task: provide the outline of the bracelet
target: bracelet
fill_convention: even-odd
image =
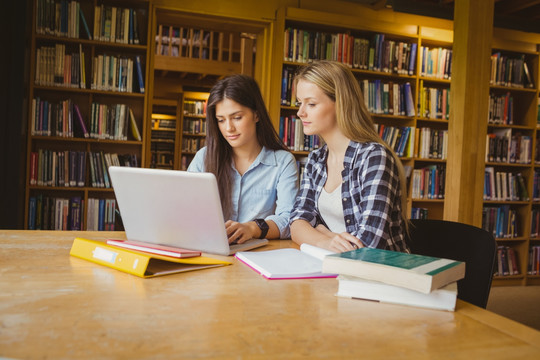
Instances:
[[[260,238],[262,239],[265,238],[268,232],[269,228],[269,226],[264,219],[254,219],[254,221],[260,229],[261,231],[261,233],[259,237]]]

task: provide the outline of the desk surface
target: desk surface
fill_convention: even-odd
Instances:
[[[540,332],[464,302],[458,301],[456,313],[338,298],[333,295],[337,290],[337,279],[285,280],[266,280],[246,266],[229,257],[235,263],[231,266],[147,279],[140,278],[70,256],[69,250],[75,236],[99,239],[110,237],[123,238],[125,233],[31,231],[0,231],[0,356],[15,358],[158,358],[302,358],[438,358],[540,359]],[[290,241],[272,241],[265,249],[294,246]]]

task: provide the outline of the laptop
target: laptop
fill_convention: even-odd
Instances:
[[[225,227],[216,178],[212,173],[195,173],[183,171],[111,166],[109,171],[120,214],[128,240],[133,240],[153,244],[164,245],[222,255],[232,255],[239,251],[245,251],[268,244],[268,239],[253,239],[241,244],[229,245]]]

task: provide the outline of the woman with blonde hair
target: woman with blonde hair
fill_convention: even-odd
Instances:
[[[301,119],[305,135],[320,135],[326,143],[323,147],[310,153],[298,195],[291,216],[291,237],[298,244],[307,243],[336,252],[348,251],[361,247],[370,247],[409,253],[404,237],[408,223],[404,215],[406,207],[406,195],[404,171],[400,161],[396,155],[376,133],[373,121],[365,106],[359,84],[349,68],[340,63],[328,61],[317,61],[300,69],[295,78],[299,105],[297,116]]]

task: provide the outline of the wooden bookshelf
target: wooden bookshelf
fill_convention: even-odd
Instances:
[[[342,51],[353,54],[352,58],[337,60],[348,64],[359,81],[364,92],[369,99],[369,108],[373,118],[383,138],[392,141],[392,131],[398,130],[398,136],[404,136],[404,128],[409,128],[408,138],[401,149],[400,157],[409,174],[408,215],[416,208],[427,209],[429,218],[442,218],[444,203],[444,186],[428,195],[427,189],[414,198],[412,186],[420,183],[412,178],[424,175],[429,176],[425,168],[429,167],[436,170],[428,172],[437,178],[444,179],[445,157],[418,151],[420,137],[442,135],[448,130],[448,118],[440,114],[420,114],[418,105],[421,98],[421,88],[434,88],[440,91],[449,89],[449,78],[431,76],[422,74],[421,51],[422,47],[452,49],[452,35],[450,31],[410,25],[404,25],[381,21],[360,21],[355,17],[294,8],[283,8],[278,13],[276,28],[283,30],[277,32],[275,40],[277,50],[273,57],[275,68],[282,76],[281,83],[273,86],[274,95],[284,94],[283,69],[290,69],[294,72],[298,67],[314,59],[324,59],[336,60],[335,49],[333,56],[329,57],[319,51],[319,55],[291,59],[291,41],[299,35],[288,36],[297,29],[308,32],[309,44],[312,48],[318,47],[312,44],[313,40],[328,34],[338,37],[340,42],[343,33],[345,39],[351,37],[367,43],[363,50],[359,50],[362,55],[374,46],[375,39],[382,35],[389,49],[385,53],[403,51],[403,61],[395,60],[394,67],[378,68],[362,61],[358,65],[354,59],[356,55],[356,44]],[[397,107],[379,108],[370,102],[379,94],[385,95],[386,91],[372,93],[372,89],[380,84],[384,87],[399,86],[399,91],[405,84],[411,88],[413,107],[406,113],[397,113]],[[276,128],[283,128],[282,118],[296,118],[297,108],[293,104],[281,102],[279,109],[272,112]],[[299,159],[306,156],[306,152],[292,151]],[[397,153],[399,141],[394,141],[394,149]],[[421,128],[429,128],[430,132],[420,132]],[[414,62],[410,60],[410,53],[414,53]],[[422,103],[429,104],[429,98]],[[296,150],[292,143],[289,148]],[[305,41],[305,35],[300,35]]]
[[[184,92],[182,98],[182,104],[180,146],[180,170],[186,170],[193,158],[193,155],[200,149],[205,146],[206,134],[206,107],[209,93],[205,92]]]
[[[438,131],[448,131],[450,104],[443,115],[430,110],[430,95],[440,98],[443,93],[449,103],[450,80],[451,74],[426,72],[422,65],[423,50],[452,52],[454,35],[451,30],[412,24],[377,21],[339,14],[325,13],[307,9],[283,8],[278,13],[276,23],[277,33],[275,39],[275,52],[273,56],[273,71],[282,75],[284,68],[301,66],[305,61],[292,61],[283,54],[286,50],[285,35],[288,29],[300,29],[315,33],[322,32],[337,34],[341,33],[370,40],[375,34],[384,34],[386,39],[401,40],[416,44],[418,50],[415,73],[406,75],[358,69],[353,64],[352,71],[360,82],[374,79],[397,82],[410,81],[414,96],[415,112],[413,116],[401,116],[371,113],[376,124],[396,127],[409,126],[415,129],[427,128]],[[516,211],[518,232],[510,236],[495,236],[499,245],[512,249],[518,265],[518,274],[494,277],[494,285],[515,285],[540,284],[539,276],[528,274],[529,252],[533,246],[540,246],[537,234],[531,233],[533,211],[540,211],[539,201],[533,198],[534,187],[539,188],[534,174],[540,172],[538,156],[539,136],[538,130],[539,94],[539,40],[537,36],[521,36],[517,42],[515,31],[494,29],[493,52],[500,52],[517,59],[524,58],[534,85],[532,88],[500,84],[490,84],[490,93],[500,95],[511,94],[514,103],[513,124],[487,124],[488,132],[507,130],[513,135],[520,134],[530,139],[531,160],[524,163],[508,162],[486,162],[485,166],[512,174],[521,173],[525,181],[529,198],[499,201],[485,200],[483,206],[496,208],[506,206]],[[414,208],[427,209],[427,218],[444,219],[445,200],[437,198],[419,198],[413,195],[414,180],[410,178],[408,195],[409,213]],[[273,83],[273,99],[272,114],[277,129],[280,125],[278,118],[285,116],[294,116],[297,110],[294,104],[281,104],[283,78]],[[447,160],[427,156],[415,151],[412,155],[401,157],[403,164],[414,172],[427,167],[438,166],[444,170]],[[306,152],[294,152],[300,160],[306,156]],[[446,192],[445,197],[453,195]]]
[[[539,74],[539,55],[536,43],[510,42],[495,38],[492,51],[492,75],[496,71],[498,76],[493,75],[490,84],[490,117],[487,122],[488,142],[486,146],[486,171],[491,169],[495,174],[500,173],[499,183],[502,183],[503,198],[491,199],[484,200],[484,209],[497,209],[503,218],[495,221],[495,233],[500,252],[504,252],[503,256],[510,257],[509,269],[500,266],[494,279],[494,285],[516,285],[539,284],[538,275],[530,274],[529,265],[532,259],[530,253],[534,246],[540,245],[536,236],[532,234],[533,209],[539,209],[534,200],[534,188],[539,186],[535,176],[537,157],[538,135],[537,126],[538,122]],[[497,149],[490,148],[489,134],[497,135],[499,141],[507,135],[508,146],[506,158],[497,159]],[[523,183],[517,182],[518,193],[515,198],[511,198],[513,180],[519,174]],[[494,226],[485,210],[483,223],[485,228]],[[525,65],[529,71],[529,80],[523,71]],[[515,259],[515,275],[512,269],[512,255]],[[505,76],[509,71],[513,72],[513,79]],[[498,55],[501,61],[493,60]],[[524,195],[520,188],[525,187]],[[497,229],[497,223],[502,225]]]
[[[269,23],[235,18],[188,12],[155,6],[152,12],[152,22],[150,52],[150,66],[152,70],[149,79],[150,99],[153,103],[148,108],[156,108],[156,101],[174,101],[178,103],[175,111],[178,121],[175,141],[174,169],[185,170],[189,164],[197,150],[204,146],[205,131],[205,113],[193,113],[188,110],[189,104],[195,102],[205,103],[209,90],[219,79],[229,75],[241,73],[255,76],[260,69],[255,60],[259,58],[261,63],[265,52],[255,53],[255,47],[260,40],[262,45],[269,37],[267,30]],[[151,146],[147,146],[146,157],[152,164]],[[198,127],[189,127],[197,123]],[[147,124],[149,131],[152,124]],[[169,114],[174,110],[171,107]]]
[[[147,52],[150,3],[142,0],[124,1],[107,1],[87,0],[65,2],[33,0],[30,50],[30,66],[26,186],[25,197],[25,228],[79,230],[97,229],[110,230],[123,228],[115,215],[115,198],[106,170],[116,157],[121,165],[144,166],[146,97],[144,86],[147,82]],[[139,130],[140,139],[132,133],[132,119]],[[62,14],[58,23],[54,21],[57,13]],[[90,208],[96,198],[96,210]],[[56,2],[64,6],[55,7]],[[86,134],[80,122],[86,127]],[[103,14],[102,21],[97,18]]]

